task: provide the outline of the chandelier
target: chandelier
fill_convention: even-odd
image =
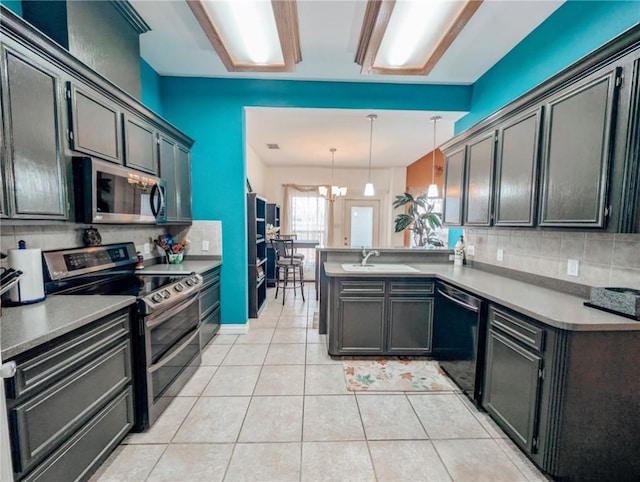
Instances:
[[[340,187],[334,184],[334,157],[337,150],[336,148],[330,148],[329,150],[331,153],[331,184],[330,188],[327,186],[319,186],[318,190],[320,195],[325,198],[331,202],[335,201],[336,197],[346,196],[347,192],[347,187]]]
[[[371,181],[371,170],[372,150],[373,128],[373,123],[377,118],[377,114],[371,114],[366,116],[370,121],[370,133],[369,152],[368,175],[368,180],[365,186],[364,192],[364,196],[375,196],[375,191],[373,183]]]

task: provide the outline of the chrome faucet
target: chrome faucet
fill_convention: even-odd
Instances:
[[[375,250],[374,250],[367,252],[367,251],[364,246],[363,248],[362,246],[362,266],[366,266],[368,260],[371,255],[379,256],[380,255],[379,251]]]

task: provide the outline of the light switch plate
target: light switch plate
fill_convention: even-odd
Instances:
[[[202,243],[202,251],[208,251],[209,249],[209,241],[207,240],[203,240]]]
[[[146,254],[150,254],[150,243],[144,243],[143,250],[145,255]]]
[[[568,259],[567,262],[567,275],[570,276],[579,276],[579,260],[573,259]]]
[[[504,250],[502,249],[497,249],[497,261],[503,261],[504,257]]]
[[[475,255],[475,246],[473,245],[471,245],[466,248],[467,252],[468,255],[473,256]]]

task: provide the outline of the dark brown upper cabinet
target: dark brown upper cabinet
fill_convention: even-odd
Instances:
[[[611,68],[604,71],[601,70],[562,90],[548,99],[545,104],[545,124],[543,140],[542,171],[542,185],[539,226],[595,227],[605,227],[607,216],[607,198],[610,160],[612,151],[614,124],[617,100],[617,87],[620,81],[621,68]]]
[[[458,226],[462,224],[463,204],[463,195],[466,153],[466,146],[448,153],[445,151],[445,166],[443,204],[443,225]]]
[[[495,131],[491,130],[471,140],[467,145],[466,180],[464,211],[464,224],[474,226],[491,226],[492,217],[493,182],[494,178],[494,156],[496,137]]]
[[[539,146],[542,115],[542,108],[541,107],[507,121],[499,128],[496,164],[496,178],[494,216],[494,226],[535,226],[539,156]]]
[[[105,97],[93,90],[80,87],[74,83],[68,82],[67,87],[67,95],[69,99],[70,128],[69,137],[71,148],[76,151],[117,163],[123,164],[122,133],[122,113],[116,104],[111,102]]]
[[[190,222],[192,218],[191,195],[191,177],[190,154],[189,150],[170,137],[161,133],[159,136],[159,154],[160,176],[165,182],[165,201],[167,218],[167,222],[181,223],[182,222]]]
[[[153,174],[157,174],[158,170],[157,149],[158,141],[156,130],[148,123],[128,113],[124,116],[124,142],[126,149],[125,164],[129,167],[144,171]]]
[[[2,61],[3,150],[3,180],[7,203],[3,208],[3,214],[14,218],[31,219],[67,219],[68,207],[66,196],[64,161],[62,150],[61,121],[61,106],[62,91],[60,77],[56,70],[42,60],[37,60],[6,48],[1,49]]]

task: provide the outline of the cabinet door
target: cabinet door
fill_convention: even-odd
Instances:
[[[338,329],[338,350],[342,353],[381,354],[384,350],[385,302],[385,297],[340,297],[339,301],[337,325]]]
[[[464,147],[460,149],[446,154],[445,162],[444,199],[444,207],[443,224],[458,226],[462,224],[463,202],[464,168],[465,164],[466,148]]]
[[[500,128],[496,165],[495,214],[495,226],[533,226],[535,222],[538,170],[539,147],[542,107],[509,121]]]
[[[176,169],[175,173],[176,179],[176,184],[178,195],[178,217],[180,221],[191,221],[192,217],[191,200],[191,173],[190,154],[189,150],[178,144],[176,152]]]
[[[616,68],[603,73],[599,72],[560,92],[546,103],[545,112],[544,146],[542,166],[543,174],[540,221],[540,226],[604,227],[606,222],[605,212],[614,122],[620,69]]]
[[[71,126],[70,139],[72,149],[90,155],[95,155],[107,160],[121,164],[123,164],[121,122],[121,113],[119,108],[102,95],[88,89],[81,88],[74,84],[68,83],[67,91],[70,98],[70,112]]]
[[[531,453],[535,453],[538,424],[542,361],[541,357],[523,347],[497,330],[488,330],[485,378],[483,396],[483,406],[515,440],[518,444]]]
[[[167,218],[167,222],[178,221],[178,196],[176,186],[175,168],[176,142],[172,139],[161,134],[159,137],[159,158],[160,176],[165,182],[165,202]]]
[[[490,132],[472,140],[467,146],[466,181],[465,189],[464,220],[464,225],[483,226],[491,225],[494,168],[495,131]]]
[[[156,150],[157,143],[156,138],[156,132],[154,128],[145,122],[130,115],[125,115],[125,140],[126,151],[125,164],[129,167],[145,171],[154,174],[158,172]]]
[[[5,115],[4,120],[7,131],[6,143],[5,176],[7,187],[8,210],[11,216],[21,218],[43,218],[66,219],[67,213],[65,178],[61,148],[59,100],[60,96],[60,78],[44,66],[8,50],[4,50],[3,87],[5,91]]]
[[[389,297],[389,327],[387,351],[398,355],[427,354],[431,352],[432,329],[433,319],[434,299],[422,297],[411,298],[407,297]]]

